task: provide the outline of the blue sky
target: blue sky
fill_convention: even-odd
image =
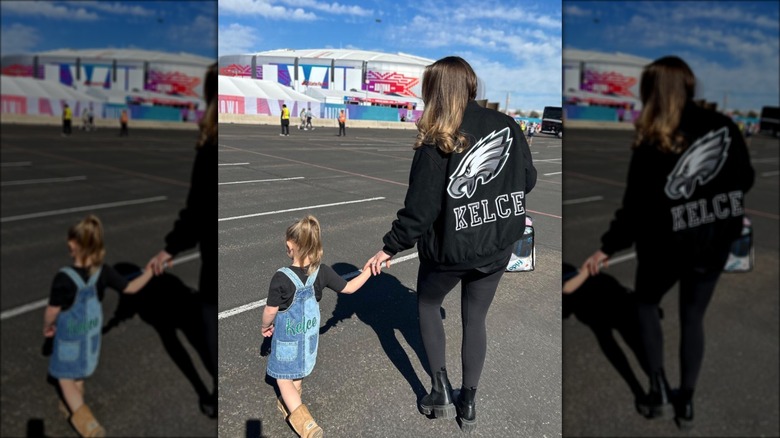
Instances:
[[[544,106],[561,106],[561,2],[521,0],[516,1],[410,0],[341,0],[337,2],[318,0],[219,0],[219,55],[248,53],[285,48],[299,49],[346,48],[394,53],[400,52],[435,60],[450,55],[458,55],[467,60],[486,83],[486,98],[505,107],[507,92],[510,96],[509,109],[542,110]]]
[[[610,53],[619,52],[654,59],[667,55],[678,55],[691,66],[698,80],[697,96],[717,103],[721,111],[725,100],[727,109],[752,110],[760,111],[763,105],[780,105],[779,79],[780,65],[780,3],[776,1],[727,1],[711,2],[689,1],[667,2],[595,2],[565,1],[563,9],[564,27],[564,48],[591,50]]]
[[[2,54],[38,52],[65,48],[78,49],[99,49],[104,48],[139,49],[178,53],[183,52],[216,59],[217,39],[217,11],[216,0],[187,2],[182,1],[11,1],[0,0],[1,28],[0,42]]]

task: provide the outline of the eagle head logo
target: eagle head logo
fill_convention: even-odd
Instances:
[[[728,134],[728,127],[724,126],[716,131],[711,131],[698,139],[680,156],[672,172],[668,175],[664,193],[671,199],[688,198],[693,194],[697,184],[702,185],[706,184],[716,176],[725,162],[731,139]]]
[[[509,156],[509,151],[513,140],[510,136],[510,131],[508,127],[498,132],[494,131],[481,139],[469,150],[454,172],[449,178],[448,192],[451,197],[457,199],[465,196],[470,199],[476,190],[478,183],[487,184],[500,173]]]

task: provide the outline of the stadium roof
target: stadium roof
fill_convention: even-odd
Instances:
[[[48,81],[26,77],[18,77],[2,75],[0,78],[0,94],[7,96],[18,96],[68,100],[85,101],[104,101],[104,99],[100,99],[56,82]]]
[[[315,58],[355,61],[372,61],[415,65],[423,67],[432,64],[435,60],[420,57],[402,53],[392,54],[370,51],[347,49],[279,49],[254,53],[249,55],[284,57],[296,57],[312,59]]]
[[[170,53],[136,49],[109,49],[62,49],[33,53],[29,55],[71,58],[103,59],[108,60],[138,61],[161,62],[177,64],[186,64],[207,67],[217,60],[185,53]]]
[[[564,62],[580,61],[581,62],[596,62],[614,64],[619,64],[633,66],[641,68],[651,63],[653,60],[619,52],[612,53],[608,53],[575,49],[563,49],[562,56]]]
[[[308,102],[320,102],[318,100],[273,81],[247,78],[222,76],[221,74],[218,78],[218,89],[220,95],[227,95],[284,100],[290,100]]]

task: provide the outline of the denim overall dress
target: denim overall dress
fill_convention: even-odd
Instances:
[[[102,307],[98,297],[96,284],[102,269],[101,267],[91,276],[86,284],[78,273],[70,267],[66,267],[59,270],[69,276],[77,287],[77,294],[72,306],[58,315],[52,353],[49,366],[49,374],[55,378],[64,379],[81,379],[90,376],[96,368],[100,351],[102,323]]]
[[[277,379],[298,379],[308,376],[312,371],[316,361],[320,323],[320,311],[315,295],[314,284],[320,268],[309,276],[305,285],[301,281],[297,275],[288,268],[282,268],[277,271],[282,272],[292,281],[296,288],[292,304],[286,310],[278,312],[275,318],[275,326],[267,368],[267,375]]]

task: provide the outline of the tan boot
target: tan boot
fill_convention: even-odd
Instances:
[[[288,420],[292,427],[301,438],[323,438],[323,430],[315,421],[312,417],[308,409],[305,405],[302,404],[290,414]]]
[[[280,395],[277,399],[277,407],[279,410],[283,415],[286,420],[290,413],[287,409],[282,396]],[[302,385],[299,389],[298,387],[298,393],[300,397],[302,394]]]
[[[82,404],[72,415],[70,421],[73,426],[82,437],[105,437],[106,435],[105,429],[97,422],[88,406],[86,404]]]

